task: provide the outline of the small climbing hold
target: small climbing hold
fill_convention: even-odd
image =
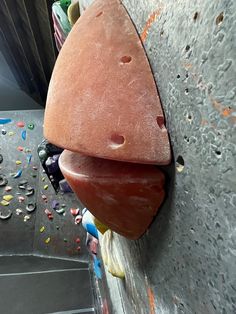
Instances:
[[[3,157],[1,153],[0,156],[0,165],[3,161]]]
[[[26,130],[23,130],[21,134],[22,139],[25,140],[26,140]]]
[[[71,207],[70,212],[73,216],[77,216],[79,213],[80,209],[78,208],[72,208]]]
[[[57,225],[56,228],[58,230],[61,228]]]
[[[0,218],[1,220],[5,220],[9,219],[12,215],[12,211],[10,210],[9,209],[8,214],[5,215],[0,212]]]
[[[16,172],[18,173],[14,173],[16,174],[12,177],[16,178],[19,178],[22,174],[22,169],[21,169]]]
[[[42,177],[42,181],[44,182],[46,178],[44,177]]]
[[[8,192],[12,190],[12,187],[10,186],[6,186],[5,189],[6,192]]]
[[[41,196],[44,201],[47,202],[47,196],[45,195],[43,195]]]
[[[46,215],[51,215],[53,213],[46,208],[45,211],[44,211]]]
[[[64,242],[68,242],[68,241],[65,237],[63,240]]]
[[[46,190],[48,189],[48,185],[46,185],[48,184],[44,185],[43,189],[44,187],[44,190]]]
[[[98,279],[102,279],[101,265],[101,261],[98,259],[96,255],[94,257],[94,264],[93,262],[94,270],[95,274]]]
[[[8,201],[4,200],[3,199],[0,203],[0,204],[4,206],[8,206],[10,203]]]
[[[10,123],[12,120],[13,119],[7,118],[0,118],[0,124],[2,125]]]
[[[82,250],[81,249],[81,247],[79,246],[75,249],[78,251]]]
[[[22,162],[20,160],[16,160],[16,165],[20,165]]]
[[[16,211],[16,215],[21,215],[23,212],[21,209],[17,208]]]
[[[37,174],[33,173],[31,174],[33,178],[36,178],[37,176]]]
[[[39,151],[38,154],[40,159],[42,160],[46,159],[47,155],[47,154],[46,150],[43,149]]]
[[[64,214],[65,212],[65,208],[60,208],[62,209],[56,209],[56,212],[59,214]]]
[[[34,188],[30,187],[28,187],[27,190],[28,191],[24,194],[29,197],[30,196],[34,195],[35,191]]]
[[[54,210],[58,209],[59,203],[57,200],[53,200],[52,203],[52,207]]]
[[[5,176],[0,174],[0,187],[6,186],[8,182],[8,181]]]
[[[29,123],[27,126],[29,130],[33,130],[34,128],[34,124],[33,123]]]
[[[31,149],[27,148],[25,148],[25,152],[27,153],[31,153],[32,152]]]
[[[26,125],[25,124],[23,121],[19,121],[19,123],[18,121],[16,125],[18,126],[16,127],[22,128]]]
[[[80,238],[78,238],[74,241],[77,243],[80,243],[81,242]]]
[[[1,130],[2,135],[6,135],[7,133],[8,132],[4,129]]]
[[[43,225],[40,229],[40,233],[41,233],[45,231],[45,227]]]
[[[18,145],[17,150],[22,152],[24,149],[22,146],[19,146]]]
[[[36,166],[31,167],[34,169],[32,170],[38,170],[38,167]]]
[[[113,232],[111,230],[107,230],[104,234],[101,241],[101,253],[103,260],[104,263],[107,267],[108,272],[109,272],[114,276],[122,279],[123,278],[125,277],[124,267],[121,261],[119,256],[117,247],[113,236]]]
[[[21,203],[25,201],[25,197],[21,196],[19,196],[18,199],[19,202]]]
[[[27,163],[30,164],[31,163],[32,155],[33,154],[31,154],[27,156]]]
[[[15,135],[15,132],[11,131],[7,133],[9,134],[7,135],[11,136]]]
[[[23,180],[19,182],[18,187],[20,189],[25,190],[27,186],[28,182],[25,180]]]
[[[36,207],[36,204],[34,203],[29,203],[26,207],[27,212],[31,213],[31,212],[35,211]]]
[[[12,200],[13,198],[13,196],[11,195],[5,195],[3,196],[3,200],[4,200],[8,202]]]
[[[47,244],[51,241],[51,238],[49,236],[45,241],[46,245]]]
[[[30,220],[31,216],[29,215],[25,215],[24,218],[24,222],[26,222],[26,221]]]
[[[75,218],[75,224],[79,224],[82,220],[83,217],[81,215],[77,215]]]
[[[51,212],[47,209],[45,209],[45,213],[50,221],[51,220],[53,219],[53,216]]]

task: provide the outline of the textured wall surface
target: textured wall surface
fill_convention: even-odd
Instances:
[[[164,110],[173,150],[173,164],[165,169],[168,177],[167,192],[167,200],[145,236],[138,241],[129,241],[117,235],[117,240],[126,270],[126,281],[108,278],[111,290],[118,284],[118,291],[121,295],[122,308],[114,308],[114,313],[153,313],[185,313],[211,313],[236,313],[236,276],[235,266],[236,230],[235,226],[236,216],[236,134],[235,130],[236,116],[235,98],[236,94],[236,38],[235,34],[236,20],[236,2],[232,0],[218,1],[192,1],[122,0],[142,38],[158,87]]]
[[[36,253],[42,255],[77,258],[81,260],[88,260],[88,255],[85,243],[86,234],[81,225],[75,225],[74,219],[69,210],[71,207],[76,208],[82,206],[73,193],[63,194],[60,192],[56,195],[47,177],[42,171],[37,153],[37,148],[43,137],[43,130],[42,130],[44,110],[37,110],[23,111],[0,111],[0,118],[8,118],[13,119],[11,123],[4,125],[0,125],[0,153],[3,157],[3,161],[0,165],[0,174],[4,174],[8,180],[8,185],[12,187],[12,191],[6,192],[4,187],[0,187],[0,202],[5,194],[14,196],[7,207],[0,204],[0,213],[7,214],[9,209],[14,213],[9,220],[4,221],[0,220],[0,255],[13,254],[31,254]],[[18,188],[18,184],[23,180],[28,180],[28,185],[36,189],[33,196],[25,196],[26,191]],[[57,200],[61,205],[65,204],[65,215],[60,215],[52,209],[52,200]],[[32,202],[37,203],[36,211],[31,214],[27,213],[26,208],[27,204]],[[44,211],[47,208],[52,211],[54,218],[51,222]],[[22,174],[18,179],[12,176],[20,169],[22,169]],[[26,124],[24,128],[20,128],[16,125],[18,121],[22,121]],[[34,129],[30,131],[27,127],[27,123],[34,123]],[[26,129],[26,140],[22,140],[21,132]],[[19,195],[25,197],[24,201],[20,203],[18,199]],[[31,163],[27,164],[27,156],[32,155]],[[21,209],[23,214],[17,215],[16,209]],[[47,203],[42,199],[42,195],[46,195]],[[17,149],[18,146],[23,146],[23,152]],[[81,240],[80,244],[76,243],[77,237]],[[16,160],[21,161],[21,164],[16,165]],[[25,216],[29,216],[29,220],[24,221]],[[44,242],[50,237],[49,244]],[[6,130],[6,135],[2,134],[2,130]],[[78,246],[82,247],[80,251],[76,250]],[[45,191],[45,185],[49,185]],[[31,151],[26,152],[27,148]]]

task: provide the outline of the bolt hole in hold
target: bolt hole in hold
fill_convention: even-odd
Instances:
[[[221,155],[221,151],[216,150],[215,152],[218,157],[222,156]]]
[[[216,25],[220,25],[223,21],[224,19],[224,15],[222,11],[217,17],[216,20]]]
[[[197,12],[196,11],[193,17],[193,20],[196,21],[198,19],[199,13]]]
[[[121,63],[125,64],[126,63],[130,63],[132,59],[132,57],[130,56],[123,56],[123,58],[122,56],[120,60],[121,62]]]
[[[176,160],[176,169],[178,173],[179,171],[179,173],[183,171],[184,169],[185,163],[183,157],[180,155],[179,155]]]
[[[118,134],[115,134],[111,135],[111,142],[112,142],[110,146],[113,150],[114,149],[121,147],[125,142],[125,140],[124,136]]]
[[[100,11],[96,16],[96,17],[100,17],[103,13],[103,11]]]
[[[189,91],[187,87],[185,90],[185,94],[188,95],[189,93]]]
[[[177,78],[178,79],[180,79],[180,75],[178,73]]]
[[[161,130],[164,129],[165,129],[164,121],[164,117],[162,116],[157,116],[156,120],[158,125]]]
[[[164,34],[164,30],[163,29],[160,33],[160,35],[162,38]]]

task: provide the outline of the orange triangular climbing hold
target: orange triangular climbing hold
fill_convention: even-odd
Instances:
[[[137,32],[124,7],[118,0],[96,0],[78,20],[67,38],[57,59],[50,83],[46,107],[44,126],[44,135],[51,143],[75,152],[79,152],[86,155],[109,159],[138,163],[166,165],[170,162],[171,155],[168,134],[164,124],[164,117],[156,87],[148,60]]]

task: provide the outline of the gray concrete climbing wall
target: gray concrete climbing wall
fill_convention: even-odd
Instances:
[[[116,288],[117,293],[113,294],[114,313],[171,313],[199,313],[204,314],[225,313],[236,313],[236,273],[235,269],[236,225],[236,134],[235,130],[236,116],[236,39],[235,35],[236,23],[236,2],[232,0],[213,1],[137,0],[122,0],[141,37],[157,83],[165,114],[173,150],[173,164],[165,169],[168,178],[167,191],[167,199],[146,235],[137,241],[129,241],[117,235],[117,240],[126,270],[126,281],[119,281],[108,276],[111,293]],[[92,1],[83,1],[83,5],[88,4]]]
[[[0,153],[4,159],[0,165],[0,185],[3,182],[2,175],[8,180],[8,184],[5,186],[0,186],[0,202],[4,201],[5,196],[10,195],[13,197],[8,204],[4,202],[0,204],[0,213],[5,216],[11,211],[12,215],[10,219],[6,220],[0,220],[0,255],[15,254],[36,254],[63,257],[74,258],[88,261],[88,255],[85,243],[86,233],[81,226],[74,223],[74,218],[69,211],[71,207],[76,208],[82,206],[73,193],[62,194],[62,191],[56,195],[47,177],[42,170],[37,153],[37,148],[43,138],[43,129],[42,131],[44,110],[23,110],[19,111],[0,111],[0,119],[9,118],[13,121],[4,125],[0,125]],[[57,200],[61,206],[64,204],[65,214],[59,214],[52,209],[52,200]],[[27,190],[19,188],[23,180],[28,182],[26,187],[34,187],[34,194],[30,196],[26,196]],[[36,204],[36,209],[33,213],[28,213],[26,208],[29,203]],[[53,220],[49,220],[45,212],[46,208],[52,212],[53,216]],[[21,128],[16,125],[20,121],[24,122],[25,127]],[[32,130],[27,127],[28,123],[33,123],[34,127]],[[22,132],[26,129],[26,139],[22,139]],[[19,170],[22,170],[21,176],[15,177]],[[7,192],[6,186],[12,187]],[[29,156],[33,156],[32,157],[29,163]],[[80,244],[75,241],[80,239]],[[46,199],[41,198],[44,194]]]

